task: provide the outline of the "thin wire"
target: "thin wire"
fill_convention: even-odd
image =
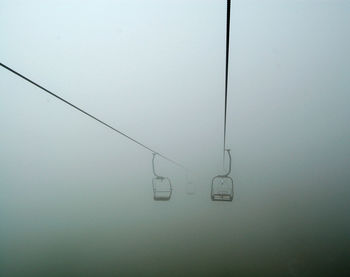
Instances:
[[[186,168],[177,162],[158,152],[154,150],[142,143],[124,133],[101,120],[89,113],[73,104],[61,97],[33,81],[19,73],[13,69],[7,66],[2,63],[0,63],[1,66],[11,72],[18,76],[37,87],[54,97],[58,99],[77,110],[82,113],[98,122],[112,130],[116,132],[146,149],[158,155],[167,160],[180,167],[184,169],[186,169]]]
[[[226,63],[225,82],[225,102],[224,121],[224,134],[223,153],[223,166],[224,164],[225,159],[226,139],[226,135],[227,107],[227,98],[228,92],[227,94],[228,84],[228,75],[229,55],[229,48],[230,28],[230,16],[231,4],[231,0],[227,0],[227,13],[226,32]]]

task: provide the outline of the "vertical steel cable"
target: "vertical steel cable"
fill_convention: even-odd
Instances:
[[[229,54],[229,48],[230,28],[230,16],[231,4],[231,0],[227,0],[227,13],[226,32],[226,62],[225,81],[225,102],[224,121],[224,136],[223,155],[223,165],[224,163],[225,158],[226,140],[226,131],[227,111],[227,94],[228,84],[228,74]]]

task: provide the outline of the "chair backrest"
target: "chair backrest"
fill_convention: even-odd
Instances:
[[[214,201],[232,201],[234,193],[233,192],[233,181],[231,177],[230,176],[218,175],[219,176],[215,176],[212,180],[211,189],[211,199]]]
[[[155,200],[165,201],[170,200],[172,192],[172,186],[169,178],[160,176],[153,178],[152,183],[153,187],[153,191],[154,199]]]

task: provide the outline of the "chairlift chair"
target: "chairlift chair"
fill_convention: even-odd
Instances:
[[[231,177],[227,175],[229,175],[231,171],[231,157],[230,150],[228,149],[224,149],[227,151],[229,158],[229,170],[226,174],[220,175],[215,176],[212,180],[211,189],[211,197],[212,201],[232,201],[233,199],[233,181]]]
[[[189,171],[186,171],[186,193],[189,195],[194,195],[196,192],[196,188],[191,176],[190,175]]]
[[[158,175],[155,171],[154,162],[155,156],[158,154],[154,153],[153,154],[152,165],[154,177],[152,180],[154,200],[157,201],[166,201],[170,200],[172,192],[172,186],[169,178]]]

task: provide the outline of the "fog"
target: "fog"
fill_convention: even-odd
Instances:
[[[203,0],[91,1],[0,1],[0,61],[155,150],[180,163],[190,170],[188,177],[183,169],[160,157],[156,159],[157,171],[171,180],[174,189],[170,201],[154,201],[152,187],[152,153],[73,109],[4,69],[0,71],[0,276],[349,276],[350,238],[349,206],[350,192],[350,111],[349,107],[350,95],[350,1],[258,0],[232,1],[227,127],[227,147],[231,149],[234,198],[232,202],[213,202],[210,198],[211,177],[222,173],[225,49],[226,1]],[[194,194],[189,194],[189,180],[195,186]]]

